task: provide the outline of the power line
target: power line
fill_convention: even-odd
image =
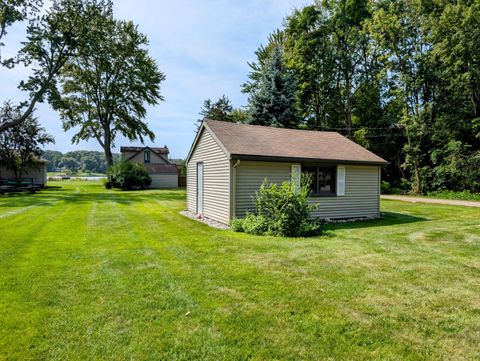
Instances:
[[[360,128],[330,128],[328,129],[335,130],[351,130],[351,131],[367,129],[365,130],[392,130],[403,129],[400,127],[362,127]]]

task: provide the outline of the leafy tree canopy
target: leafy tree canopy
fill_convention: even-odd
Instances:
[[[148,40],[132,22],[114,20],[112,12],[112,5],[110,1],[106,7],[98,10],[95,22],[84,40],[85,44],[80,50],[78,55],[69,59],[61,73],[61,88],[53,104],[60,112],[65,130],[78,129],[71,142],[77,143],[82,140],[96,139],[104,150],[108,166],[113,165],[113,157],[111,149],[115,144],[116,136],[120,134],[132,141],[137,139],[143,142],[145,137],[154,140],[154,134],[144,120],[147,113],[146,106],[158,104],[163,98],[160,93],[160,84],[166,76],[159,70],[155,61],[150,57],[146,48]]]
[[[17,182],[20,182],[22,175],[26,168],[38,166],[38,161],[42,154],[42,148],[47,144],[54,143],[54,138],[50,135],[45,133],[45,129],[41,127],[37,120],[31,114],[25,121],[9,128],[0,134],[0,165],[13,171]],[[5,103],[3,107],[0,109],[0,113],[3,119],[13,119],[19,116],[18,110],[9,103]]]
[[[17,111],[17,117],[12,119],[0,118],[0,132],[24,121],[32,114],[36,104],[50,98],[56,94],[56,86],[59,73],[67,61],[78,54],[79,49],[86,46],[84,41],[91,30],[95,21],[95,17],[107,4],[101,0],[60,0],[53,2],[50,6],[41,8],[43,2],[32,0],[6,0],[0,11],[0,43],[7,33],[7,28],[15,22],[28,19],[27,35],[22,47],[17,55],[8,59],[2,59],[1,66],[8,68],[21,64],[31,69],[31,75],[26,79],[20,82],[19,88],[29,94],[28,100],[16,105]],[[38,10],[42,8],[42,12]]]

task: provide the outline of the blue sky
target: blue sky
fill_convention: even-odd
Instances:
[[[166,74],[167,80],[161,84],[161,91],[166,100],[148,111],[147,122],[156,135],[153,145],[162,146],[168,144],[172,158],[185,158],[194,136],[195,123],[204,100],[208,98],[216,99],[224,93],[230,98],[235,106],[245,105],[247,100],[245,95],[241,93],[241,84],[245,82],[249,69],[247,62],[254,60],[254,52],[261,43],[265,43],[268,35],[273,30],[281,26],[283,18],[294,9],[313,2],[308,0],[160,0],[115,0],[114,5],[115,17],[134,21],[148,37],[150,42],[149,50],[159,67]],[[70,141],[74,131],[64,132],[57,114],[46,104],[40,104],[36,114],[42,124],[56,139],[56,144],[46,148],[64,151],[80,149],[102,150],[94,140],[72,145]],[[26,77],[27,69],[17,68],[13,70],[0,69],[0,100],[12,99],[18,101],[24,99],[26,95],[16,90],[17,83]],[[2,51],[3,56],[13,53],[24,36],[24,26],[18,25],[11,29],[5,41],[7,45]],[[130,144],[120,137],[116,143],[117,147]]]

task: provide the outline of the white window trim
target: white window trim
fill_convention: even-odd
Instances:
[[[345,194],[345,187],[346,171],[346,167],[342,165],[338,165],[337,167],[336,186],[336,195],[339,196],[344,196]]]
[[[301,185],[301,164],[291,164],[291,172],[290,176],[292,184],[294,181],[296,186],[297,191],[300,189]]]

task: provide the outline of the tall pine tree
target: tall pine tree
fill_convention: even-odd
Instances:
[[[293,72],[285,66],[282,56],[281,48],[277,47],[262,69],[256,88],[252,93],[249,99],[249,123],[253,124],[277,127],[290,128],[294,128],[298,127],[299,121],[296,110],[295,92],[296,94],[297,83]]]

